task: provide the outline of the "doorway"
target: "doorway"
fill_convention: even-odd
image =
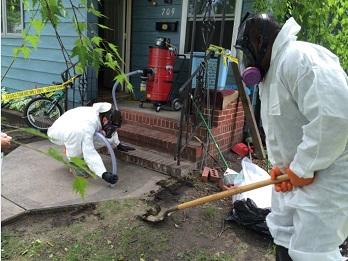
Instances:
[[[129,13],[131,9],[131,0],[101,0],[100,10],[107,18],[100,18],[99,22],[105,25],[111,29],[111,30],[99,28],[99,36],[111,43],[115,44],[117,46],[119,54],[125,64],[120,61],[121,67],[124,72],[127,72],[129,67],[129,60],[128,56],[130,43],[129,44],[130,37],[126,37],[130,34],[130,25],[131,19]],[[99,72],[98,81],[98,98],[111,98],[111,92],[114,82],[115,72],[108,68],[102,67]]]

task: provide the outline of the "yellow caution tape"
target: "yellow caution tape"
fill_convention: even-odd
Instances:
[[[38,88],[27,90],[15,92],[14,93],[2,94],[1,99],[6,102],[13,99],[17,99],[29,96],[52,92],[64,89],[67,85],[71,84],[76,78],[80,76],[80,75],[73,77],[67,81],[63,83],[56,85],[52,85]]]
[[[223,61],[225,65],[227,64],[227,60],[231,60],[230,61],[235,63],[238,64],[238,59],[230,54],[228,50],[222,47],[211,44],[210,44],[208,48],[208,51],[211,51],[219,55],[223,56]]]

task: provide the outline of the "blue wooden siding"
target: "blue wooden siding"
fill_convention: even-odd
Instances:
[[[158,5],[154,6],[150,1],[133,1],[132,6],[132,26],[131,49],[131,66],[130,64],[131,71],[146,68],[148,61],[149,46],[154,45],[156,38],[163,37],[170,38],[172,44],[178,48],[179,48],[180,34],[180,24],[182,9],[182,0],[173,0],[173,4],[165,4],[164,1],[157,1]],[[162,32],[156,31],[156,22],[175,22],[178,21],[178,27],[176,32]],[[131,81],[133,85],[136,96],[139,97],[139,77],[132,77]],[[174,7],[174,14],[170,13],[168,16],[163,10],[167,10],[169,8],[171,12]]]
[[[39,42],[37,49],[32,49],[29,59],[24,59],[23,57],[19,56],[14,63],[5,78],[1,84],[6,87],[11,91],[27,89],[50,84],[54,81],[61,81],[60,73],[66,69],[66,67],[64,59],[53,29],[51,25],[47,23],[41,34],[40,44]],[[78,36],[75,31],[72,22],[72,8],[69,9],[70,4],[68,0],[64,0],[64,4],[67,8],[67,17],[63,18],[61,23],[57,28],[66,49],[67,49],[70,53]],[[22,39],[13,37],[3,36],[2,34],[1,39],[1,71],[3,76],[12,60],[12,52],[13,48],[20,47],[22,43]],[[29,25],[29,20],[35,12],[35,10],[24,10],[24,26],[26,29]],[[86,22],[86,12],[83,8],[78,13],[78,18],[80,22]],[[77,0],[72,1],[78,6],[79,1]],[[40,17],[38,12],[36,17]]]

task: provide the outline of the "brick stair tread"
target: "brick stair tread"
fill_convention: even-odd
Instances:
[[[127,134],[131,134],[135,136],[139,135],[145,138],[144,139],[148,138],[156,140],[164,140],[173,144],[177,144],[177,139],[176,135],[166,132],[151,128],[152,127],[144,127],[130,124],[127,123],[122,125],[122,126],[118,131],[122,141],[122,136],[124,136]],[[200,143],[196,141],[190,141],[189,145],[187,147],[192,149],[196,149],[201,147]],[[128,139],[132,140],[132,136],[127,136],[127,140]],[[183,139],[185,138],[184,136]]]
[[[124,152],[117,151],[117,158],[127,161],[132,162],[136,161],[136,164],[141,166],[147,168],[169,175],[174,176],[184,176],[190,174],[191,170],[195,168],[195,164],[186,160],[181,160],[179,167],[177,164],[172,155],[160,152],[140,146],[128,143],[122,143],[128,145],[136,149],[132,151]]]

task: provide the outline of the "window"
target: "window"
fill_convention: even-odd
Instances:
[[[23,27],[23,17],[22,0],[1,0],[1,18],[2,16],[1,25],[1,33],[4,35],[17,35],[22,33]]]
[[[207,10],[207,3],[210,1],[202,0],[197,0],[196,15],[196,26],[195,35],[193,36],[195,40],[194,44],[193,51],[197,52],[204,51],[205,47],[204,38],[202,32],[206,27],[203,22],[205,16],[208,16]],[[235,0],[225,0],[225,11],[224,28],[222,42],[222,47],[229,49],[231,48],[232,36],[234,24]],[[217,0],[213,1],[210,9],[210,13],[211,17],[215,20],[215,28],[214,32],[211,37],[210,43],[212,44],[219,45],[220,39],[220,34],[222,26],[224,2],[224,0]],[[189,0],[187,10],[187,19],[185,41],[184,52],[186,53],[190,52],[191,48],[192,33],[193,29],[194,11],[194,0]]]

